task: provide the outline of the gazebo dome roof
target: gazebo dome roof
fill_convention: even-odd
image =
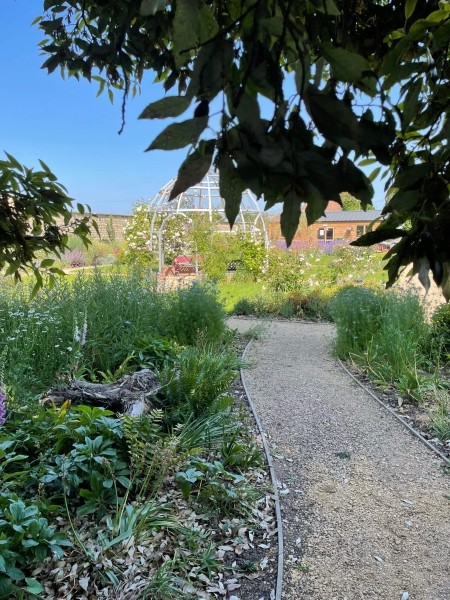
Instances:
[[[166,185],[161,188],[151,201],[148,208],[149,213],[155,212],[174,213],[191,213],[199,212],[220,214],[224,216],[225,212],[225,200],[220,196],[219,183],[219,175],[211,168],[202,180],[181,194],[173,200],[169,202],[169,196],[176,182],[176,178],[171,179]],[[240,213],[237,219],[237,223],[245,219],[245,214],[252,215],[250,219],[253,223],[256,216],[263,214],[258,204],[256,197],[249,189],[243,192]]]

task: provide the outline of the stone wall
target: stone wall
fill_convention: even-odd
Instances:
[[[99,230],[102,239],[109,240],[108,231],[109,225],[112,224],[116,241],[124,241],[124,236],[123,229],[128,220],[132,218],[130,215],[124,215],[100,213],[96,213],[95,219],[97,223]],[[77,219],[83,217],[77,212],[72,212],[74,219]],[[93,236],[97,238],[95,231],[93,231]],[[58,224],[62,224],[62,221],[58,220]]]

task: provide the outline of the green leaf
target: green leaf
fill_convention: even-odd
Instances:
[[[380,227],[374,231],[369,232],[365,234],[350,244],[353,246],[360,246],[364,247],[379,243],[383,241],[391,239],[395,239],[399,237],[403,237],[408,235],[406,231],[399,229],[394,229],[388,228],[384,229]]]
[[[225,214],[230,225],[230,228],[232,228],[239,213],[243,193],[245,190],[245,184],[238,172],[231,158],[228,154],[221,154],[219,161],[219,183],[220,195],[225,201]]]
[[[188,109],[191,103],[191,99],[186,96],[168,96],[148,105],[138,117],[140,119],[163,119],[169,117],[176,117],[180,115]]]
[[[362,171],[351,161],[345,157],[341,157],[338,163],[338,167],[341,171],[345,183],[346,191],[361,201],[362,208],[365,209],[366,206],[371,203],[374,193],[374,191],[370,181]]]
[[[172,150],[182,148],[190,144],[195,144],[208,123],[208,117],[191,118],[180,123],[174,123],[168,126],[163,132],[159,134],[146,150],[147,151],[158,149],[167,150]]]
[[[416,204],[419,199],[420,195],[419,190],[400,190],[394,195],[386,206],[383,210],[383,215],[393,210],[396,210],[400,212],[407,212],[411,210]]]
[[[194,185],[201,181],[207,172],[211,164],[215,145],[215,140],[210,140],[206,141],[201,141],[198,149],[191,153],[179,168],[177,179],[169,197],[169,201],[173,199]]]
[[[259,20],[260,26],[264,29],[271,35],[277,37],[282,36],[284,20],[282,16],[276,16],[271,18],[264,18]]]
[[[16,567],[11,565],[6,567],[6,574],[14,580],[19,581],[23,580],[25,576],[22,570]]]
[[[109,87],[108,92],[108,96],[111,103],[112,105],[114,102],[114,95],[111,89]]]
[[[117,481],[123,486],[127,489],[130,485],[130,479],[123,475],[121,475],[117,477]]]
[[[25,578],[25,580],[27,584],[27,588],[26,588],[29,593],[36,595],[41,594],[44,590],[43,586],[35,579],[33,578]]]
[[[199,11],[198,0],[177,0],[176,5],[175,14],[173,22],[173,54],[176,68],[178,69],[190,61],[190,54],[189,50],[195,48],[199,41],[199,30],[200,26],[199,19]]]
[[[265,146],[266,141],[264,124],[260,116],[260,109],[258,101],[248,93],[244,93],[241,97],[237,107],[230,107],[230,110],[237,116],[240,126],[255,140],[262,146]]]
[[[341,81],[356,84],[362,79],[364,71],[371,71],[370,65],[366,59],[357,54],[341,48],[335,48],[330,44],[323,44],[321,48],[323,55],[330,65],[332,69],[333,77]]]
[[[205,4],[204,2],[200,2],[199,23],[199,41],[202,45],[216,36],[219,30],[219,27],[217,22],[211,11],[210,7]]]
[[[180,485],[181,491],[183,495],[184,498],[187,499],[189,498],[191,491],[191,487],[192,487],[190,482],[185,480]]]
[[[409,19],[412,15],[413,14],[417,4],[417,0],[406,0],[405,5],[405,19]]]
[[[421,164],[413,165],[399,172],[395,179],[394,183],[394,187],[399,188],[406,188],[410,187],[415,184],[421,179],[425,177],[430,171],[431,166],[427,163],[423,163]]]
[[[308,111],[320,132],[328,140],[341,146],[348,151],[353,150],[359,152],[360,148],[359,143],[362,138],[362,133],[360,130],[358,120],[355,114],[347,104],[341,100],[323,94],[317,91],[313,86],[309,86],[306,91],[305,100]]]
[[[23,539],[22,541],[22,545],[24,548],[28,548],[36,546],[40,545],[39,544],[38,542],[32,539]]]
[[[310,5],[316,10],[320,12],[325,13],[331,16],[338,16],[341,14],[340,12],[332,0],[307,0]]]
[[[12,583],[10,578],[2,577],[0,577],[0,599],[7,599],[11,598],[12,590]]]
[[[156,12],[164,10],[166,7],[168,0],[142,0],[140,7],[140,16],[146,16],[155,15]]]
[[[420,106],[418,103],[419,96],[422,89],[422,81],[419,77],[419,79],[409,85],[408,93],[403,104],[402,119],[402,132],[404,133],[410,124],[417,112]]]
[[[319,190],[309,180],[302,180],[302,184],[305,188],[305,194],[304,201],[307,203],[305,212],[306,214],[308,225],[315,223],[320,218],[323,216],[328,204],[328,198],[323,197]]]
[[[378,167],[373,170],[368,179],[369,179],[370,182],[373,182],[377,177],[381,170],[381,167]]]
[[[283,211],[281,212],[280,223],[282,233],[285,238],[287,247],[291,245],[294,236],[298,228],[301,212],[301,202],[295,191],[291,189],[284,197]]]
[[[384,90],[387,90],[394,86],[397,83],[405,79],[410,79],[413,74],[423,72],[427,67],[427,63],[423,62],[412,62],[410,63],[402,64],[395,67],[385,80],[382,86]]]
[[[297,91],[302,98],[306,89],[309,84],[310,76],[310,58],[309,54],[304,53],[303,60],[298,60],[295,67],[295,82]]]
[[[5,151],[6,156],[7,156],[12,167],[18,170],[23,173],[24,172],[24,168],[23,167],[12,155]]]

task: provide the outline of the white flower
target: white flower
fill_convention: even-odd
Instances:
[[[69,347],[68,346],[67,351],[71,352],[72,351],[72,347]]]

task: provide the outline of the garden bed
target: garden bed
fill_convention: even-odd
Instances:
[[[4,332],[0,353],[0,387],[4,409],[0,431],[0,531],[4,543],[0,547],[0,598],[81,599],[113,598],[117,600],[196,598],[268,597],[274,594],[278,543],[272,484],[259,435],[238,375],[245,341],[226,327],[226,315],[212,286],[203,284],[162,294],[144,276],[96,273],[94,277],[78,276],[74,283],[30,299],[26,287],[9,290],[0,296],[0,326]],[[127,414],[131,397],[142,402],[143,414]]]
[[[336,336],[334,342],[334,353],[344,361],[358,379],[365,385],[386,405],[397,414],[443,456],[450,456],[450,380],[448,368],[450,360],[450,314],[449,305],[443,305],[434,312],[430,320],[424,304],[416,294],[397,290],[384,291],[378,290],[350,288],[340,291],[330,303],[330,312],[336,325]]]
[[[81,541],[97,560],[93,565],[76,544],[63,558],[49,557],[35,567],[30,574],[44,587],[40,598],[88,599],[113,597],[125,600],[137,598],[169,598],[178,596],[176,589],[169,589],[169,580],[165,580],[161,565],[167,563],[172,571],[170,585],[176,585],[184,597],[201,598],[268,598],[273,596],[277,577],[277,531],[272,488],[268,466],[265,460],[263,466],[255,470],[248,479],[261,493],[261,500],[253,503],[252,514],[245,517],[224,518],[199,511],[185,500],[175,480],[176,473],[167,477],[154,503],[155,507],[177,507],[161,517],[169,521],[174,518],[186,532],[180,534],[169,527],[158,530],[148,539],[140,543],[129,537],[117,551],[106,557],[96,541],[103,529],[106,535],[109,530],[104,522],[99,529],[88,517],[76,517],[72,522]],[[240,413],[239,419],[262,451],[262,441],[256,427],[241,379],[237,378],[229,393],[234,397],[234,410]],[[122,569],[126,564],[126,579],[116,587],[99,585],[98,574],[103,568]],[[145,595],[148,584],[148,573],[153,570],[159,579],[149,595]],[[203,556],[191,550],[188,531],[204,549]],[[58,517],[56,531],[67,532],[71,524],[65,517]],[[235,344],[237,351],[242,352],[248,342],[244,339],[238,339]],[[184,565],[177,578],[177,562]],[[209,456],[210,460],[220,457]],[[192,565],[188,566],[192,557]]]
[[[353,375],[383,403],[396,413],[411,427],[434,447],[438,452],[446,457],[450,460],[450,440],[446,443],[439,440],[432,428],[432,421],[430,418],[429,413],[435,406],[430,402],[425,401],[422,405],[404,398],[394,386],[385,387],[381,387],[375,383],[354,363],[347,363],[345,366]],[[442,375],[450,383],[447,372],[443,369]]]

